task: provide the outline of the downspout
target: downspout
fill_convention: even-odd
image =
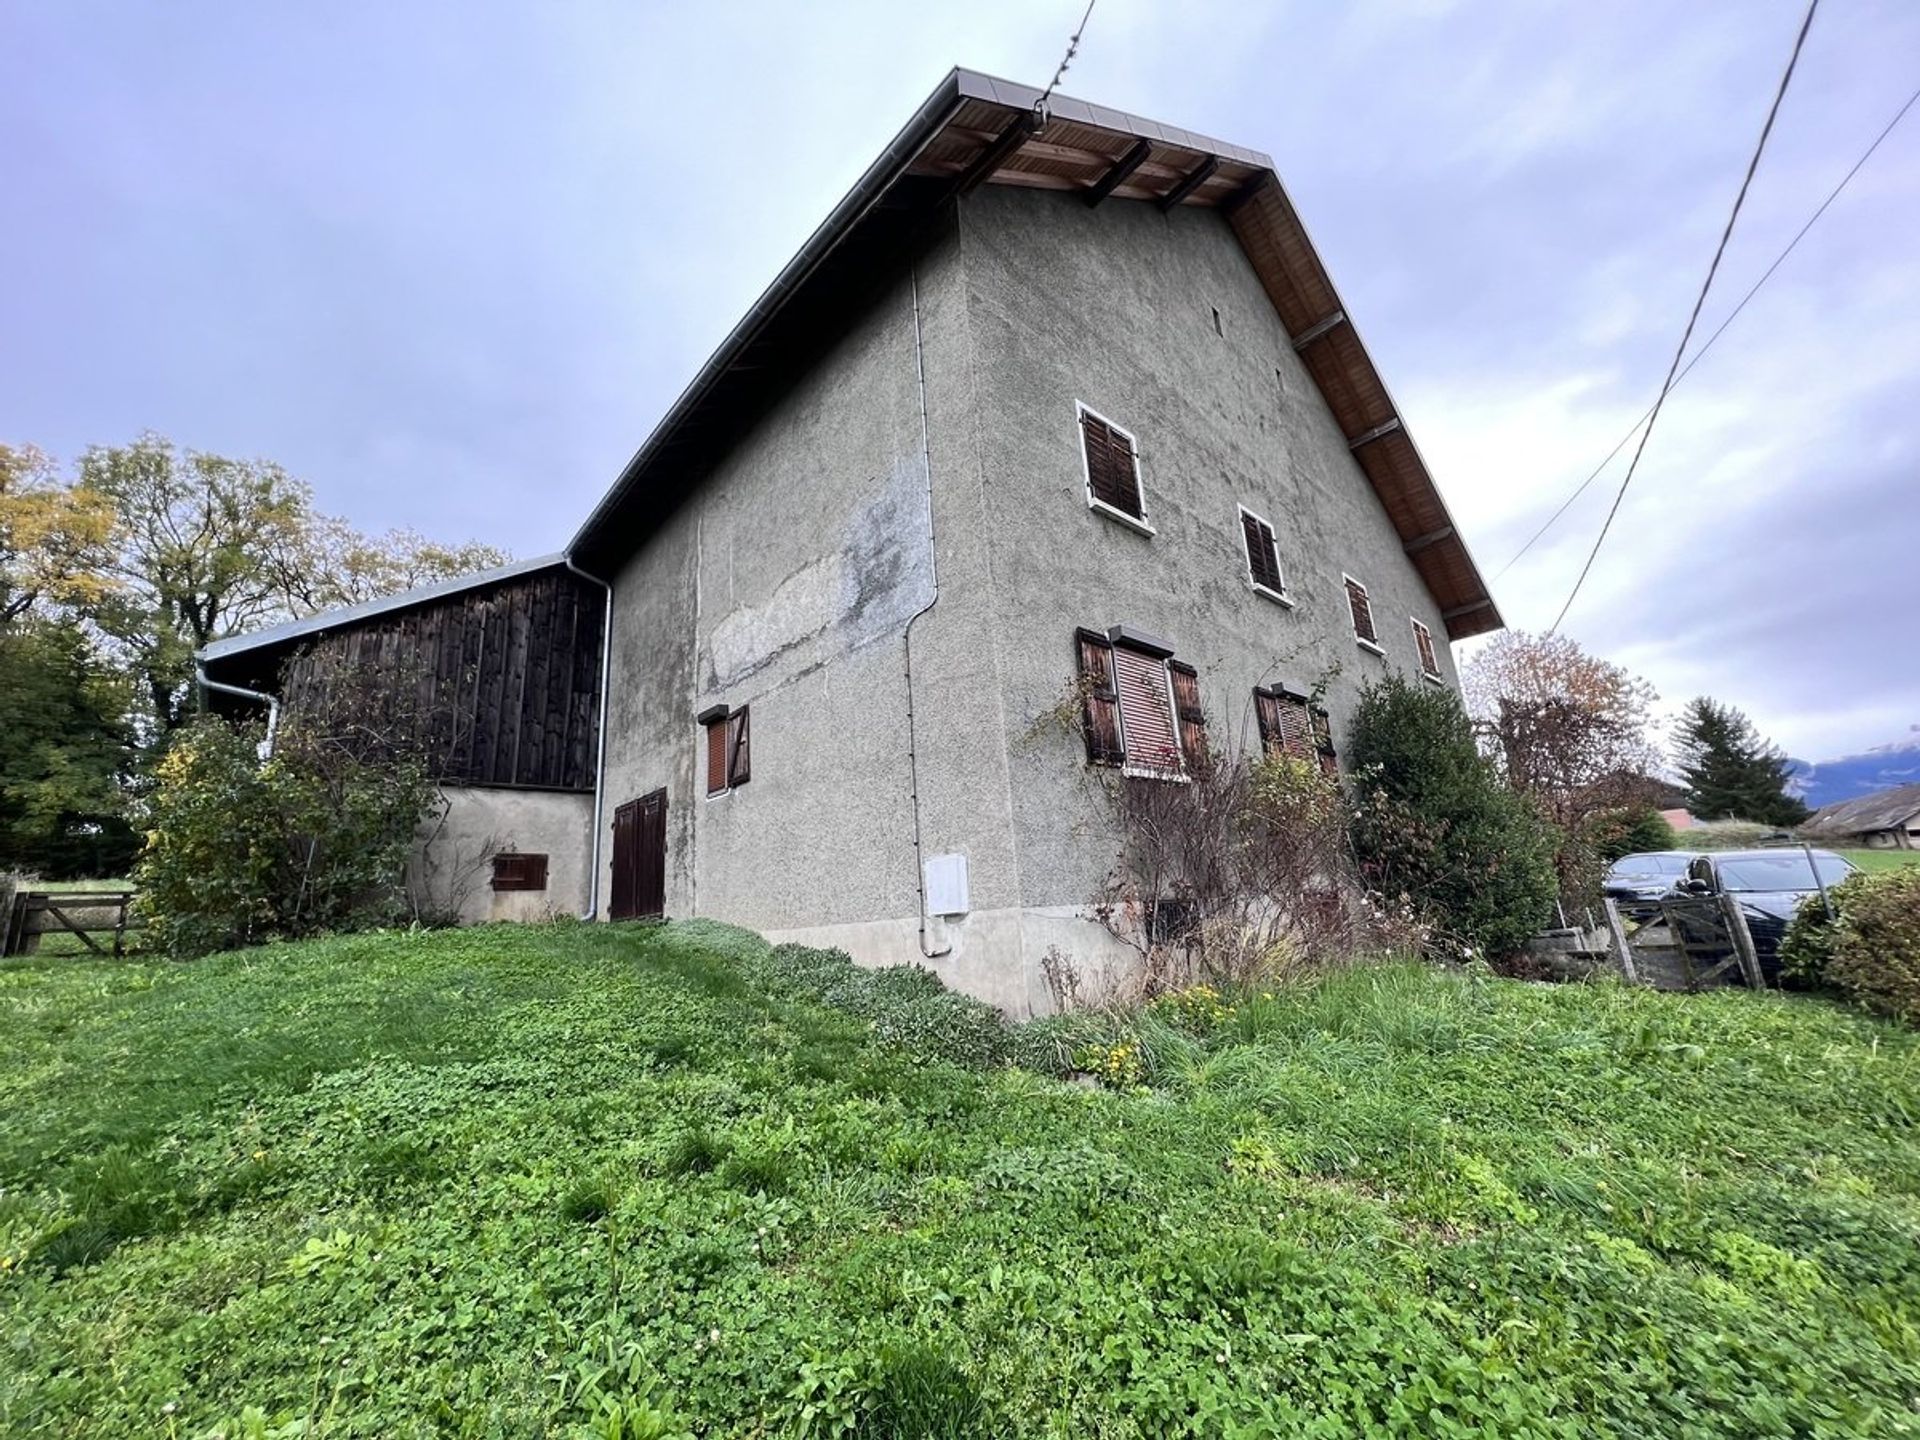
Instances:
[[[611,653],[611,628],[613,616],[613,587],[611,582],[590,574],[575,564],[570,553],[561,556],[566,569],[577,576],[601,587],[605,593],[596,729],[597,733],[588,906],[579,919],[591,921],[597,918],[599,889],[601,882],[602,831],[604,818],[604,777],[607,743],[607,722]]]
[[[909,747],[908,751],[910,795],[918,909],[919,948],[924,958],[938,958],[951,953],[951,943],[936,949],[929,948],[927,900],[918,776],[912,662],[912,638],[914,623],[934,607],[939,597],[934,524],[930,437],[923,355],[923,335],[915,265],[910,267],[917,386],[919,392],[923,461],[926,484],[926,529],[932,594],[926,603],[908,619],[903,636],[903,643]]]
[[[265,704],[268,712],[267,729],[262,751],[263,760],[271,756],[276,735],[280,708],[280,703],[277,697],[266,693],[211,679],[207,674],[203,662],[196,660],[195,672],[197,682],[203,690],[213,690]]]

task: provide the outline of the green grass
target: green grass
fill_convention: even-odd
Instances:
[[[1836,852],[1863,870],[1876,871],[1894,869],[1905,865],[1920,864],[1920,850],[1899,850],[1855,848],[1840,850]]]
[[[1694,997],[1454,978],[1407,967],[1364,970],[1243,1004],[1193,1034],[1159,1011],[1141,1025],[1155,1088],[1116,1094],[1009,1070],[965,1070],[882,1047],[878,1031],[777,982],[752,936],[698,923],[657,928],[561,926],[342,938],[194,962],[13,961],[0,970],[0,1432],[8,1435],[784,1436],[1904,1435],[1920,1425],[1920,1052],[1914,1036],[1819,1002],[1729,991]]]

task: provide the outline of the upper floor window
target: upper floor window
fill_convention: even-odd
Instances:
[[[1432,634],[1428,626],[1417,618],[1412,618],[1411,623],[1421,672],[1426,678],[1437,680],[1442,678]]]
[[[1280,687],[1261,687],[1254,691],[1256,715],[1263,751],[1269,755],[1282,754],[1316,762],[1325,774],[1338,774],[1338,762],[1333,742],[1329,716],[1323,708],[1313,704],[1308,696]]]
[[[1197,674],[1193,667],[1173,659],[1169,646],[1121,626],[1103,633],[1082,629],[1076,634],[1085,738],[1091,763],[1122,766],[1127,774],[1158,778],[1181,778],[1207,758],[1206,720],[1199,701]]]
[[[1379,642],[1366,585],[1350,576],[1343,576],[1351,617],[1354,635],[1358,643],[1378,654],[1384,652]]]
[[[718,796],[748,782],[750,778],[750,730],[749,707],[743,706],[731,711],[723,704],[704,711],[697,719],[705,730],[706,770],[706,792],[709,797]]]
[[[1278,555],[1275,533],[1265,520],[1242,506],[1239,511],[1250,584],[1257,592],[1286,604],[1292,604],[1287,594]]]
[[[1144,532],[1153,533],[1147,519],[1134,436],[1080,404],[1078,411],[1089,506]]]

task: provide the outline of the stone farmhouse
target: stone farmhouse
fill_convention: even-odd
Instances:
[[[1198,746],[1291,748],[1332,768],[1360,685],[1391,670],[1454,687],[1450,642],[1501,627],[1499,611],[1267,156],[1102,107],[958,70],[947,76],[718,348],[559,554],[211,645],[202,676],[220,704],[296,707],[339,668],[377,664],[435,703],[429,743],[449,807],[437,841],[482,869],[466,919],[571,911],[590,917],[708,916],[847,950],[864,963],[919,962],[1017,1015],[1047,1008],[1039,961],[1051,945],[1091,963],[1113,944],[1088,913],[1119,844],[1091,766],[1177,783]]]

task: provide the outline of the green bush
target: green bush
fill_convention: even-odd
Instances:
[[[259,731],[208,717],[184,730],[161,761],[150,805],[150,828],[134,876],[152,942],[171,956],[186,958],[260,942],[375,926],[409,918],[403,883],[405,863],[417,828],[436,802],[436,787],[419,764],[394,756],[365,758],[295,726],[285,728],[270,759],[258,760]]]
[[[1586,839],[1601,861],[1609,864],[1629,854],[1663,851],[1676,848],[1678,843],[1676,832],[1660,813],[1650,806],[1611,810],[1591,816],[1586,825]]]
[[[1453,692],[1393,677],[1365,687],[1350,726],[1348,748],[1355,786],[1354,846],[1370,884],[1389,895],[1404,895],[1460,947],[1500,958],[1517,950],[1549,919],[1555,893],[1554,835],[1525,799],[1506,786],[1476,745],[1470,722]]]
[[[868,1023],[876,1038],[891,1048],[976,1069],[992,1067],[1005,1057],[1008,1031],[999,1011],[984,1002],[949,991],[934,973],[916,964],[869,969],[855,965],[845,951],[790,944],[778,945],[760,964],[774,983],[813,998]]]
[[[1920,866],[1904,866],[1889,870],[1856,874],[1830,890],[1833,918],[1817,895],[1803,902],[1784,940],[1781,953],[1783,970],[1799,979],[1834,990],[1877,1011],[1910,1023],[1920,1022]]]

